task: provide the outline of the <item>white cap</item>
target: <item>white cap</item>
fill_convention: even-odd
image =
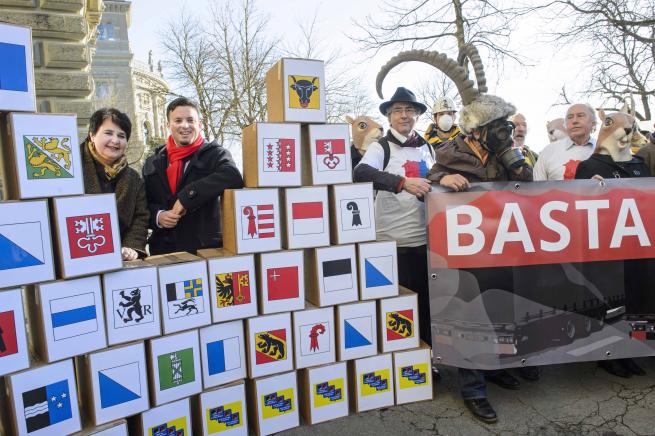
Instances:
[[[446,97],[441,97],[434,103],[432,113],[435,114],[445,112],[457,112],[454,102],[450,98]]]

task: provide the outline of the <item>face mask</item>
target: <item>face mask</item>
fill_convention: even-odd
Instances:
[[[454,118],[450,115],[446,114],[439,117],[437,124],[440,130],[445,132],[450,130],[452,127],[454,123]]]

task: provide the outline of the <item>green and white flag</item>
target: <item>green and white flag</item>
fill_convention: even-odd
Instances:
[[[160,390],[165,390],[196,381],[195,380],[194,357],[192,347],[174,352],[160,355],[157,357]]]

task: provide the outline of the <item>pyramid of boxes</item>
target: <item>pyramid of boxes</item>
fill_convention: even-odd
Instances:
[[[222,203],[224,248],[151,257],[143,261],[121,263],[118,219],[113,195],[84,195],[81,158],[75,115],[37,114],[36,110],[30,28],[0,24],[0,53],[8,53],[20,62],[0,66],[0,115],[4,200],[0,204],[0,373],[7,387],[0,392],[0,434],[134,434],[163,435],[273,433],[300,425],[318,423],[355,412],[432,398],[430,349],[419,343],[416,294],[398,286],[395,243],[375,241],[372,184],[352,184],[348,124],[326,124],[323,62],[283,58],[267,74],[269,120],[243,129],[245,189],[225,191]]]

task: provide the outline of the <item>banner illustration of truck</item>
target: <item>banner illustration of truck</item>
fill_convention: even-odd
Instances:
[[[655,224],[646,218],[655,213],[655,193],[650,179],[634,180],[621,179],[599,182],[592,180],[520,183],[479,183],[466,192],[454,193],[434,186],[427,199],[431,321],[435,355],[443,363],[459,367],[487,369],[655,355],[655,297],[648,287],[655,277]]]

